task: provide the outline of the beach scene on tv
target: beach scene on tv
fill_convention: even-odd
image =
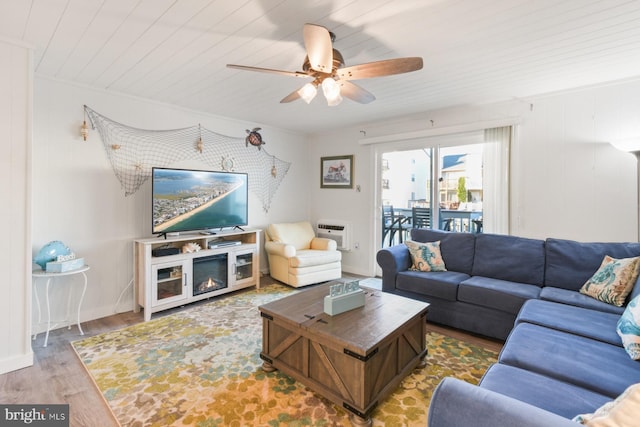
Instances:
[[[153,169],[153,233],[161,233],[229,227],[247,224],[247,175],[243,174],[203,171],[168,169]]]

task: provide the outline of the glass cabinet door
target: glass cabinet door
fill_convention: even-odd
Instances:
[[[182,262],[155,265],[152,269],[153,296],[152,305],[155,306],[187,298],[187,264],[183,260]]]
[[[234,268],[236,282],[241,282],[248,279],[251,280],[254,274],[254,268],[255,252],[253,250],[246,252],[237,252],[235,260],[235,270]]]

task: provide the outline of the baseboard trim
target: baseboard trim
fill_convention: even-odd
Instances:
[[[17,370],[31,366],[34,364],[34,356],[31,350],[27,353],[2,359],[0,359],[0,374],[3,374]]]

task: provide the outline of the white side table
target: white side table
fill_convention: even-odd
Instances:
[[[51,325],[51,312],[49,296],[49,290],[52,279],[79,274],[83,275],[84,281],[82,291],[77,308],[77,325],[81,335],[84,335],[80,322],[80,312],[81,306],[87,287],[87,277],[85,273],[91,268],[87,265],[77,269],[59,273],[55,272],[47,272],[40,269],[32,271],[34,291],[38,312],[38,322],[41,323],[41,308],[36,285],[38,278],[46,278],[46,284],[45,297],[47,309],[47,326],[45,338],[43,347],[47,347],[49,333],[57,324]],[[67,316],[68,328],[71,329],[70,308],[72,289],[70,288],[68,292],[67,309]],[[33,334],[33,340],[37,338],[37,334]]]

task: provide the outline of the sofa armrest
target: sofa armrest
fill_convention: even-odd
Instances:
[[[393,291],[395,288],[396,277],[399,272],[408,270],[412,263],[408,248],[404,244],[400,244],[379,250],[376,256],[377,261],[382,270],[382,291]]]
[[[335,240],[327,238],[315,237],[310,241],[310,248],[314,250],[337,250],[337,244]]]
[[[428,427],[435,427],[473,426],[478,427],[576,427],[577,423],[553,413],[507,396],[452,378],[446,378],[436,387],[431,400],[428,415]]]
[[[270,255],[277,255],[281,256],[285,258],[290,258],[296,256],[296,250],[293,245],[277,242],[269,241],[264,243],[265,251]]]

